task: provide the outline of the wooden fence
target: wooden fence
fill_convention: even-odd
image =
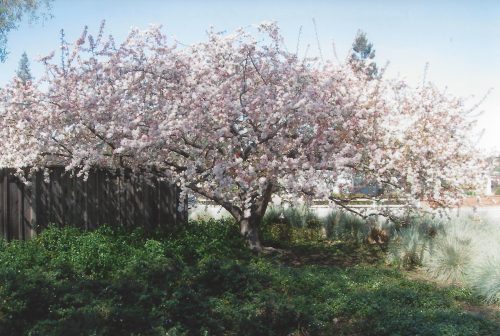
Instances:
[[[8,240],[17,239],[29,239],[51,223],[59,226],[68,225],[89,229],[105,224],[113,226],[118,225],[127,227],[142,226],[150,228],[162,225],[177,225],[187,221],[187,211],[178,211],[179,197],[179,189],[168,182],[154,180],[148,181],[144,178],[130,173],[118,174],[103,170],[93,170],[85,181],[82,177],[72,176],[61,168],[51,168],[49,182],[45,182],[43,172],[38,172],[30,178],[31,185],[26,185],[8,169],[0,169],[0,236]]]

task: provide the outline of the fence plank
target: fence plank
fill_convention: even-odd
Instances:
[[[23,224],[25,235],[25,239],[33,238],[36,234],[35,226],[36,220],[36,216],[34,216],[36,208],[36,200],[33,196],[35,190],[35,186],[31,184],[31,186],[23,188]]]
[[[8,174],[5,174],[3,180],[3,186],[2,190],[3,196],[3,208],[4,230],[4,237],[9,240],[10,234],[9,228],[10,230],[9,221],[9,187],[8,189],[9,181]]]
[[[24,184],[17,180],[14,180],[15,185],[16,187],[17,207],[17,211],[18,215],[17,220],[18,220],[17,225],[18,235],[19,239],[25,239],[24,215]]]
[[[7,237],[7,227],[6,212],[5,214],[6,207],[4,203],[4,200],[6,200],[4,189],[4,185],[5,185],[4,179],[6,175],[4,171],[1,171],[0,174],[0,233],[3,237]]]
[[[18,216],[19,218],[18,203],[19,205],[18,190],[14,176],[8,176],[8,193],[7,195],[9,200],[8,205],[8,216],[9,234],[7,239],[20,239],[19,232],[19,221]]]
[[[150,223],[158,225],[160,224],[159,221],[159,184],[157,179],[152,180],[152,184],[149,189],[149,200],[148,204],[150,205],[150,217],[149,219]]]
[[[96,184],[96,174],[89,174],[86,183],[86,202],[87,206],[86,208],[87,216],[85,226],[86,229],[92,229],[96,227],[97,221],[96,211],[97,203],[95,190]]]

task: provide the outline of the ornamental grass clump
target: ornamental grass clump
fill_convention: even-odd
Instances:
[[[475,223],[475,228],[478,232],[474,240],[474,250],[470,266],[468,269],[466,281],[476,293],[482,296],[490,303],[500,303],[500,238],[499,221],[486,218],[479,223]]]
[[[436,236],[440,233],[443,233],[447,222],[443,217],[436,215],[433,216],[428,214],[423,215],[415,217],[411,219],[411,225],[417,227],[422,234],[432,238]]]
[[[445,227],[449,224],[443,217],[435,215],[423,214],[425,215],[407,217],[403,222],[398,225],[391,222],[382,223],[385,230],[389,235],[390,239],[388,249],[388,259],[389,263],[406,268],[413,268],[419,266],[429,266],[429,272],[434,275],[441,277],[443,272],[437,265],[441,265],[440,260],[448,258],[450,263],[455,262],[452,261],[455,249],[452,242],[445,243]],[[436,265],[429,265],[434,262],[438,264]]]
[[[498,244],[500,240],[497,233],[498,229],[491,222],[484,219],[478,220],[474,217],[463,217],[459,218],[453,218],[442,225],[442,229],[436,237],[433,248],[429,252],[429,257],[424,266],[430,275],[440,280],[455,283],[462,283],[477,277],[473,274],[477,265],[483,264],[486,257],[493,255],[499,251]]]
[[[291,228],[285,219],[282,207],[276,206],[272,206],[267,209],[265,216],[263,218],[261,225],[262,238],[266,243],[270,243],[274,245],[278,244],[289,243],[291,240]]]
[[[437,235],[433,242],[433,246],[429,249],[428,257],[425,259],[424,266],[428,273],[435,278],[450,283],[459,283],[471,287],[475,293],[485,298],[488,303],[500,303],[500,235],[497,222],[475,215],[466,217],[456,218],[444,223],[442,231]]]
[[[368,238],[370,231],[370,225],[361,217],[342,210],[334,210],[324,218],[324,225],[327,238],[337,240],[343,240],[364,241]]]
[[[474,291],[485,298],[488,303],[500,303],[500,255],[490,255],[482,258],[472,265],[471,266],[470,271],[467,278],[468,282]]]
[[[470,239],[461,237],[453,234],[447,234],[446,236],[440,237],[429,254],[429,257],[424,267],[431,276],[437,279],[453,283],[462,283],[466,274],[471,258],[472,248]]]
[[[322,238],[323,234],[322,232],[323,224],[320,218],[306,206],[292,206],[285,208],[281,206],[273,206],[268,208],[262,222],[261,227],[263,240],[277,245],[287,244],[291,242],[318,240]]]
[[[262,226],[267,226],[272,225],[279,222],[280,221],[282,217],[282,213],[283,209],[281,207],[275,206],[269,206],[262,220]]]
[[[323,219],[323,224],[327,238],[330,238],[334,236],[334,231],[338,224],[340,219],[341,213],[342,212],[334,210],[329,212],[327,216]]]
[[[288,226],[298,228],[314,227],[318,227],[321,225],[321,221],[317,215],[308,207],[304,205],[294,205],[289,207],[275,206],[271,206],[268,208],[262,221],[263,225],[271,225],[282,222],[287,224]]]
[[[404,268],[409,269],[422,265],[425,256],[429,245],[429,237],[422,233],[418,226],[410,226],[401,229],[393,236],[389,243],[388,252],[388,262],[393,265]]]

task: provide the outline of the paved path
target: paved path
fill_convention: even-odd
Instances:
[[[218,206],[208,205],[197,205],[195,208],[190,210],[190,218],[196,218],[196,214],[202,217],[210,216],[208,217],[219,218],[229,215],[225,210]],[[496,221],[500,224],[500,206],[487,206],[485,207],[479,207],[475,210],[479,216],[487,218],[491,220]],[[330,213],[333,209],[329,207],[325,206],[321,207],[319,206],[315,206],[311,209],[320,217],[323,217]],[[461,208],[453,209],[451,214],[464,215],[468,215],[473,213],[474,209],[473,207],[463,207]]]
[[[477,207],[474,211],[474,208],[470,207],[465,207],[457,209],[452,210],[452,214],[467,215],[471,214],[475,211],[480,217],[484,217],[497,222],[500,224],[500,206],[488,206],[486,207]]]

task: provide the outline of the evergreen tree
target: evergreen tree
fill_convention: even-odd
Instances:
[[[352,45],[350,57],[350,62],[353,68],[357,71],[363,72],[367,75],[372,78],[376,77],[378,73],[378,69],[375,62],[370,62],[375,56],[375,50],[372,43],[370,43],[366,37],[366,33],[360,30],[359,29]]]
[[[16,75],[25,83],[32,80],[33,78],[31,74],[29,61],[26,52],[23,52],[23,53],[19,62],[19,66]]]

